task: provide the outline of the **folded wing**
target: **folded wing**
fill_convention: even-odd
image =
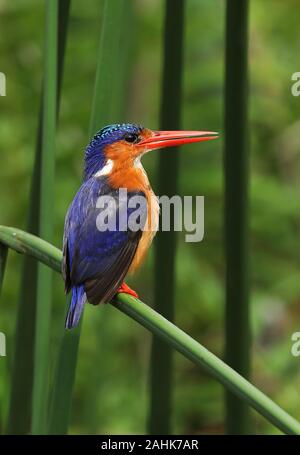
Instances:
[[[127,198],[119,198],[119,191],[110,188],[105,177],[92,178],[82,184],[72,203],[67,214],[65,224],[63,254],[63,275],[65,282],[66,293],[74,286],[83,285],[89,302],[96,305],[102,302],[108,302],[116,293],[127,273],[134,256],[142,234],[142,228],[146,222],[147,214],[146,203],[139,207],[140,229],[133,230],[128,227],[128,219],[136,208],[128,208],[128,202],[135,196],[145,196],[143,192],[127,192]],[[113,203],[105,208],[111,220],[116,220],[115,230],[98,230],[104,228],[101,224],[101,211],[105,205],[101,203],[109,196]],[[122,230],[125,224],[127,230]]]

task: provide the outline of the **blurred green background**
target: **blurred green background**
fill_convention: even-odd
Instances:
[[[287,411],[299,419],[300,358],[291,356],[291,334],[300,330],[299,228],[300,221],[300,146],[299,99],[291,95],[291,75],[299,69],[299,31],[300,11],[297,0],[250,0],[250,129],[251,163],[251,290],[253,349],[252,381]],[[146,422],[150,336],[143,328],[108,306],[86,306],[71,417],[71,433],[103,434],[144,433]],[[25,228],[35,145],[42,77],[44,18],[43,2],[35,0],[0,0],[0,70],[7,76],[7,97],[0,97],[0,147],[2,162],[0,169],[0,223]],[[202,243],[184,243],[184,233],[179,234],[177,273],[176,324],[221,357],[223,349],[224,278],[222,140],[180,149],[180,194],[205,196],[205,237]],[[61,248],[64,217],[68,206],[81,182],[83,152],[88,140],[87,134],[93,90],[102,2],[72,0],[56,151],[55,224],[55,244]],[[186,0],[185,56],[182,127],[186,129],[205,129],[223,132],[224,34],[225,0]],[[163,4],[162,0],[136,0],[134,7],[126,114],[115,121],[134,121],[154,129],[158,127],[161,79]],[[223,433],[223,388],[179,355],[175,353],[175,379],[173,406],[173,433]],[[10,252],[0,307],[0,330],[7,335],[7,358],[0,358],[0,379],[1,427],[5,421],[8,403],[18,289],[20,280],[21,257]],[[62,278],[54,276],[55,296],[53,310],[51,372],[56,358],[65,306]],[[144,268],[131,282],[143,300],[149,304],[153,301],[153,269],[151,253]],[[146,157],[143,162],[155,189],[158,151]],[[280,432],[253,411],[254,428],[257,433],[275,433]]]

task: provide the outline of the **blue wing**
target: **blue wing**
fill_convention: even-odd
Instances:
[[[93,304],[110,301],[123,281],[133,259],[142,233],[140,229],[136,231],[120,229],[119,216],[126,216],[125,224],[133,210],[127,208],[128,200],[132,197],[137,195],[144,196],[143,192],[128,192],[127,200],[120,199],[118,191],[110,188],[105,177],[101,178],[92,178],[83,183],[75,197],[67,213],[65,222],[63,256],[63,275],[67,292],[72,288],[72,298],[67,319],[67,327],[72,327],[78,322],[86,299]],[[115,202],[110,209],[110,214],[115,216],[117,222],[115,230],[99,231],[99,224],[99,200],[104,200],[108,196],[112,197]],[[141,226],[146,221],[147,213],[146,205],[141,212]],[[122,204],[126,204],[125,211]]]

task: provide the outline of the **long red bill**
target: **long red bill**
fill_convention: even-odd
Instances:
[[[144,147],[148,150],[174,146],[180,146],[180,145],[198,142],[210,140],[218,138],[218,133],[214,132],[206,131],[155,131],[153,136],[144,139],[138,143],[138,146]]]

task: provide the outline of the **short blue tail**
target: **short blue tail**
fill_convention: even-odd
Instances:
[[[76,286],[72,287],[72,295],[71,300],[66,319],[65,326],[68,329],[75,327],[78,323],[82,314],[84,305],[87,299],[86,294],[84,289],[84,285],[79,285],[81,286]]]

